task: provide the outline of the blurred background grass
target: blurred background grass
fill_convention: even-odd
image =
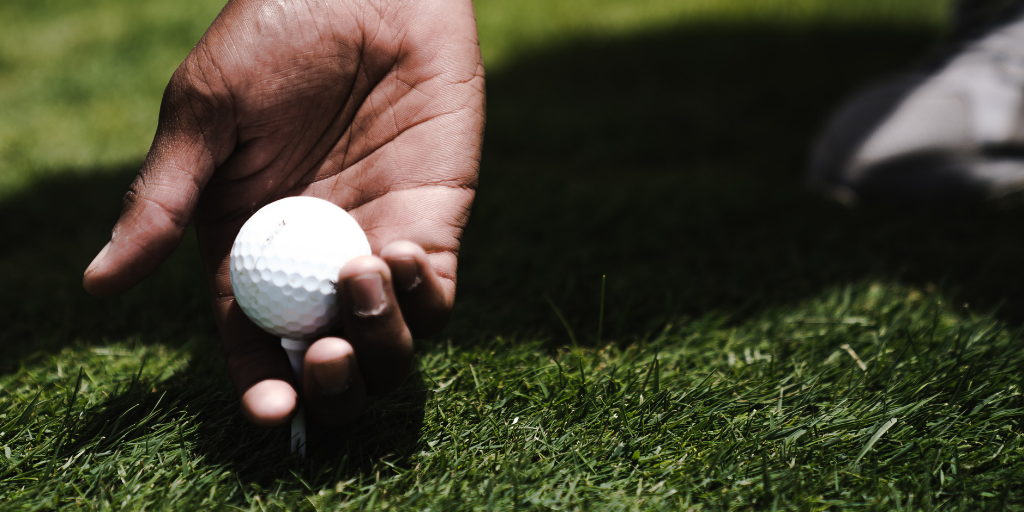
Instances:
[[[511,461],[522,445],[499,458],[461,446],[453,425],[482,425],[481,410],[496,418],[514,415],[515,394],[558,387],[570,395],[561,371],[602,371],[601,391],[620,399],[632,385],[615,377],[615,368],[643,376],[659,352],[677,379],[665,387],[680,394],[711,372],[724,372],[712,404],[752,392],[769,404],[807,367],[830,372],[810,393],[842,393],[869,402],[892,383],[884,372],[863,381],[849,382],[834,369],[846,342],[872,363],[913,344],[911,332],[933,330],[935,366],[948,363],[941,398],[953,403],[977,368],[1000,364],[996,388],[1013,397],[1020,341],[1005,334],[1023,310],[1019,209],[846,210],[803,191],[800,173],[815,133],[841,98],[876,78],[908,68],[934,48],[948,27],[948,0],[641,0],[479,0],[476,5],[488,81],[488,120],[481,185],[460,263],[459,300],[451,324],[441,336],[420,343],[421,370],[404,392],[381,403],[346,434],[355,440],[343,457],[311,470],[281,463],[282,430],[267,432],[244,425],[225,378],[192,234],[153,278],[121,297],[98,301],[80,290],[80,273],[109,236],[121,198],[152,138],[162,86],[222,6],[206,0],[5,1],[0,6],[0,306],[0,445],[12,452],[0,458],[0,499],[18,497],[19,506],[53,508],[60,498],[86,508],[143,507],[159,502],[204,508],[213,503],[260,507],[259,497],[284,507],[335,495],[353,507],[388,502],[383,492],[455,508],[487,505],[493,485],[512,493],[512,481],[496,484],[489,472],[457,473],[474,492],[450,494],[444,465],[410,484],[424,452],[446,453],[458,470]],[[761,449],[707,441],[690,462],[643,467],[614,443],[596,463],[610,469],[620,455],[634,471],[594,483],[592,503],[614,504],[652,478],[675,482],[650,492],[662,499],[672,484],[681,489],[727,454]],[[537,456],[580,468],[573,451],[588,439],[603,443],[604,428],[584,439],[567,436]],[[806,475],[773,451],[773,476],[796,489],[786,500],[799,503]],[[547,475],[529,481],[540,505],[574,507]],[[807,459],[811,475],[835,452],[852,460],[866,440],[859,437]],[[151,494],[132,492],[121,466],[152,466]],[[1003,492],[1001,476],[979,476],[959,497]],[[842,506],[886,507],[876,482]],[[735,500],[762,508],[769,490],[740,486]],[[922,470],[909,466],[887,472],[904,493]],[[960,329],[975,333],[970,371],[961,361]],[[949,434],[933,458],[949,457],[963,441]],[[607,275],[601,345],[597,343],[602,275]],[[1015,433],[1017,412],[990,421]],[[783,350],[778,368],[772,358],[737,353]],[[478,434],[481,446],[501,446],[505,438]],[[781,428],[774,417],[764,428],[764,439]],[[924,356],[912,360],[914,371],[930,368]],[[903,328],[911,340],[885,341]],[[951,413],[940,411],[920,421],[940,421]],[[871,434],[878,412],[864,413]],[[48,481],[56,467],[69,477]],[[571,338],[590,348],[568,349]]]

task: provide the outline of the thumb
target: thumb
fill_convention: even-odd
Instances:
[[[140,171],[125,196],[123,209],[112,231],[111,239],[95,258],[84,273],[83,285],[89,293],[101,297],[120,293],[132,287],[153,272],[170,254],[180,241],[193,214],[201,192],[218,164],[223,161],[233,148],[235,137],[233,129],[225,129],[229,117],[220,113],[231,109],[219,108],[219,97],[205,81],[190,78],[199,73],[189,73],[190,63],[187,59],[174,75],[163,96],[157,133]],[[212,132],[220,135],[211,138]]]

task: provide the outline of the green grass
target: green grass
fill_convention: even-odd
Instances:
[[[220,8],[214,1],[194,0],[167,2],[101,0],[89,2],[12,0],[0,4],[0,110],[0,194],[5,196],[22,189],[42,175],[136,162],[147,148],[155,128],[158,99],[171,74]]]
[[[0,510],[104,510],[577,509],[1022,510],[1024,495],[1011,483],[1022,478],[1021,389],[1024,306],[1020,207],[912,211],[840,208],[802,190],[800,173],[813,135],[837,101],[876,77],[898,71],[924,55],[944,30],[946,1],[709,1],[603,0],[477,2],[482,44],[488,67],[489,117],[481,187],[461,259],[459,300],[451,324],[441,336],[419,342],[418,371],[398,393],[377,399],[358,423],[337,431],[315,432],[320,448],[307,464],[286,457],[286,429],[262,430],[245,424],[222,366],[193,236],[148,282],[121,297],[97,301],[80,290],[80,272],[107,238],[125,189],[150,140],[163,83],[220,7],[207,1],[14,1],[0,3],[0,288]]]

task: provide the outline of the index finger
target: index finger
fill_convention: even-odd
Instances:
[[[294,379],[288,357],[280,343],[280,338],[264,331],[250,320],[236,302],[232,291],[228,269],[228,258],[231,245],[243,221],[215,225],[201,224],[196,227],[200,237],[200,250],[207,272],[210,290],[213,297],[215,320],[217,324],[230,377],[240,397],[243,414],[257,426],[275,426],[285,423],[295,409],[298,402]]]
[[[298,399],[294,384],[294,379],[288,357],[281,345],[280,339],[265,332],[250,321],[235,301],[231,298],[216,302],[215,310],[229,374],[240,397],[243,415],[256,425],[268,427],[283,424],[295,410]]]

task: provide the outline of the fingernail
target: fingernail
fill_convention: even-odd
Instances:
[[[96,269],[100,264],[107,254],[110,248],[111,242],[108,242],[101,250],[88,266],[84,274],[87,275]]]
[[[387,260],[392,273],[392,279],[397,288],[407,291],[411,291],[421,283],[421,279],[419,275],[417,261],[412,257],[401,257]]]
[[[349,279],[346,284],[349,293],[356,313],[362,316],[371,316],[379,314],[385,309],[386,301],[384,294],[382,278],[379,273],[368,273]]]
[[[351,381],[351,375],[349,371],[349,363],[347,358],[343,358],[338,360],[315,365],[311,368],[313,377],[318,386],[320,395],[339,395],[347,390]]]

